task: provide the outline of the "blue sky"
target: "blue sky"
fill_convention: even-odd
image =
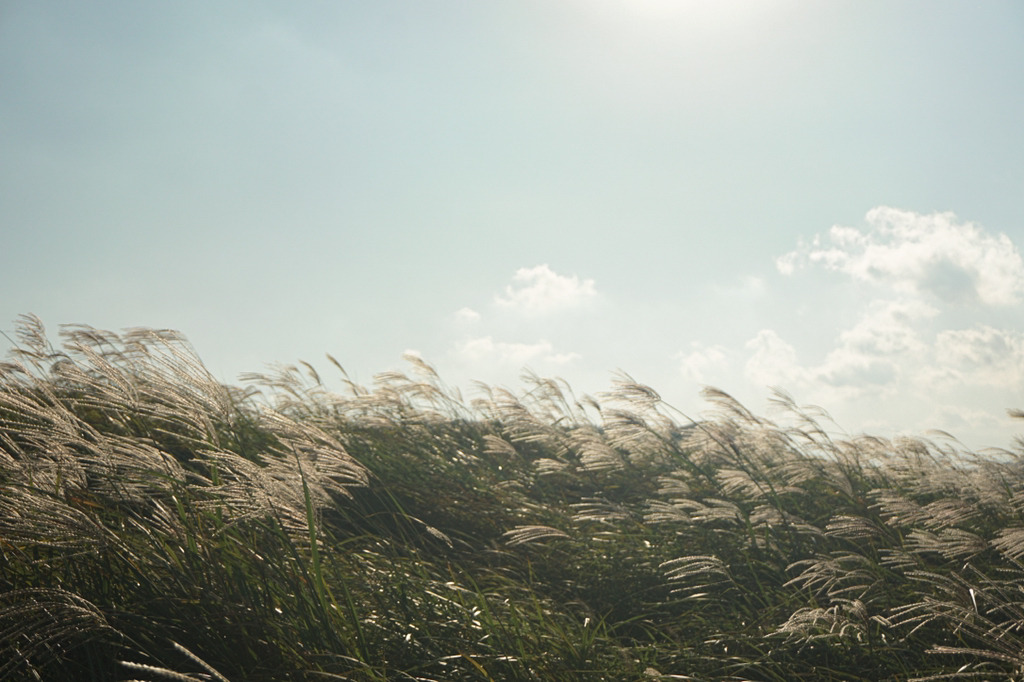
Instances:
[[[762,413],[770,385],[827,409],[845,431],[887,435],[945,428],[973,447],[1006,445],[1023,430],[1004,411],[1024,407],[1024,10],[1019,2],[990,2],[569,0],[466,2],[183,2],[0,2],[0,328],[10,335],[18,313],[35,312],[55,334],[61,323],[84,323],[107,329],[148,326],[180,328],[221,379],[300,359],[325,367],[329,351],[363,384],[416,351],[467,392],[473,380],[517,388],[522,368],[566,379],[580,394],[601,392],[621,368],[694,417],[701,412],[700,386],[718,385]]]

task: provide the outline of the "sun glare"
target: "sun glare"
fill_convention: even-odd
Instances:
[[[627,2],[611,0],[607,2],[587,3],[583,6],[600,9],[601,13],[614,20],[660,24],[668,23],[674,28],[687,28],[695,32],[710,34],[740,30],[755,26],[758,20],[788,4],[785,0],[719,0],[714,2],[697,0],[631,0]]]

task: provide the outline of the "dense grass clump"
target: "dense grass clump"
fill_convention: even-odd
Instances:
[[[34,680],[575,680],[843,680],[1024,679],[1024,449],[977,454],[923,440],[835,439],[783,394],[777,398],[794,426],[781,426],[752,414],[724,393],[708,390],[718,414],[696,424],[673,412],[654,391],[623,376],[606,396],[576,398],[563,383],[528,375],[523,393],[482,387],[480,399],[467,403],[418,358],[410,358],[411,374],[382,374],[370,388],[347,381],[343,393],[329,391],[310,365],[246,377],[244,389],[215,382],[180,334],[143,328],[118,334],[67,326],[60,349],[52,347],[37,319],[25,317],[10,360],[0,365],[0,678]]]

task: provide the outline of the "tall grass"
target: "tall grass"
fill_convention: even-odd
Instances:
[[[61,347],[52,346],[37,318],[21,318],[16,348],[0,367],[0,679],[277,680],[557,680],[590,679],[793,680],[1024,679],[1024,450],[971,453],[954,442],[833,437],[817,415],[779,393],[785,424],[755,416],[722,391],[707,390],[716,414],[696,423],[675,412],[651,389],[621,375],[605,395],[578,397],[561,381],[526,375],[521,392],[481,386],[479,398],[467,402],[420,359],[410,357],[410,372],[382,374],[370,387],[354,384],[332,358],[342,391],[330,390],[314,367],[303,364],[245,377],[243,389],[215,381],[179,333],[139,328],[119,334],[79,326],[63,328]]]

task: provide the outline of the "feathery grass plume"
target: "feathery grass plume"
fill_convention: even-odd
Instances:
[[[777,629],[776,633],[804,645],[823,640],[843,640],[852,639],[859,643],[866,643],[869,636],[869,617],[864,603],[858,600],[838,599],[832,606],[821,608],[802,608],[795,611],[785,623]]]
[[[990,543],[976,533],[956,528],[943,528],[937,532],[921,529],[914,529],[907,534],[907,546],[909,551],[921,554],[936,553],[947,559],[958,560],[968,560],[989,549]]]
[[[697,589],[701,589],[710,584],[730,579],[730,575],[727,567],[723,561],[714,555],[696,555],[677,558],[665,562],[660,565],[670,580],[682,582],[696,578],[698,583]]]
[[[578,523],[584,523],[589,522],[612,526],[623,522],[632,521],[637,518],[635,512],[625,505],[612,502],[606,499],[593,497],[584,499],[580,502],[570,505],[574,512],[573,520]]]
[[[119,661],[121,665],[127,669],[154,675],[162,679],[189,681],[197,681],[211,679],[221,682],[229,682],[228,679],[194,653],[179,643],[171,641],[172,647],[178,652],[201,668],[205,671],[197,676],[182,673],[165,668],[126,661]]]
[[[991,545],[1013,561],[1019,561],[1024,555],[1024,527],[1012,527],[999,530],[996,537],[991,541]]]
[[[15,589],[0,593],[0,668],[0,674],[7,680],[16,674],[35,679],[58,674],[62,666],[72,666],[73,670],[81,674],[86,672],[78,667],[77,653],[91,646],[97,647],[119,641],[122,636],[108,621],[104,614],[96,605],[73,593],[58,587]]]
[[[515,527],[505,533],[508,545],[517,545],[535,542],[539,540],[555,538],[570,538],[569,534],[561,530],[549,526],[531,525]]]
[[[830,554],[798,561],[790,565],[789,570],[802,569],[800,574],[787,582],[786,586],[795,586],[833,602],[838,600],[852,598],[863,604],[883,603],[888,594],[886,589],[889,583],[895,576],[883,569],[870,557],[854,552],[834,552]]]
[[[664,402],[656,391],[650,387],[639,383],[626,373],[620,372],[613,382],[613,388],[601,396],[617,408],[602,408],[603,429],[611,446],[621,448],[629,453],[630,460],[637,465],[678,459],[686,454],[679,448],[687,431],[695,425],[692,421]],[[682,417],[684,421],[682,425],[676,421],[676,417]]]
[[[946,626],[952,635],[943,642],[937,642],[930,648],[930,652],[965,656],[968,660],[995,661],[1011,664],[1015,675],[1024,674],[1024,659],[1021,634],[1024,611],[1017,596],[1007,599],[1014,592],[1019,593],[1021,586],[1019,579],[1009,581],[992,579],[968,564],[963,573],[944,574],[933,571],[914,571],[909,573],[910,578],[931,588],[925,598],[894,610],[893,621],[898,626],[912,626],[916,630],[928,627]]]
[[[102,523],[91,511],[90,506],[97,505],[83,494],[70,494],[66,497],[47,493],[37,488],[3,484],[0,488],[0,534],[8,551],[16,551],[26,557],[33,556],[39,557],[38,551],[52,550],[61,561],[98,550],[112,541],[112,536]]]
[[[166,588],[200,578],[189,590],[203,591],[229,584],[217,576],[216,557],[236,551],[223,543],[239,541],[236,533],[224,535],[225,519],[257,521],[270,513],[280,519],[282,508],[299,507],[294,469],[286,469],[276,448],[306,449],[319,488],[330,482],[332,491],[366,483],[365,471],[310,425],[296,425],[238,402],[239,393],[216,385],[175,334],[135,331],[128,342],[116,335],[84,328],[65,328],[66,352],[61,355],[47,350],[33,326],[27,335],[34,350],[15,357],[31,357],[32,369],[6,367],[0,389],[0,432],[5,453],[0,502],[0,538],[5,560],[0,563],[0,584],[14,587],[8,595],[30,595],[45,609],[41,590],[56,580],[77,599],[107,604],[122,618],[134,619],[131,603],[148,599],[171,606]],[[70,631],[44,627],[25,621],[26,637],[47,643],[48,650],[61,645],[58,638],[72,640]],[[219,478],[226,462],[231,463],[233,483],[263,480],[263,501],[251,490],[235,497]],[[259,422],[271,433],[260,437],[270,464],[260,467],[247,439]],[[126,593],[117,581],[127,578],[134,587]],[[304,528],[297,508],[292,514],[296,527]],[[210,449],[219,445],[237,448],[239,453]],[[185,595],[185,605],[196,597]],[[244,496],[246,506],[235,503]]]
[[[161,680],[170,680],[174,682],[204,682],[205,677],[198,677],[191,675],[178,672],[167,668],[128,661],[120,661],[121,666],[136,673],[143,673],[149,676],[154,676]],[[146,682],[141,680],[131,680],[128,682]]]
[[[555,474],[569,474],[570,470],[569,465],[565,462],[561,460],[549,458],[541,458],[534,461],[533,463],[537,476],[547,476]]]
[[[527,370],[522,373],[520,378],[527,388],[525,395],[535,415],[543,415],[553,425],[560,425],[569,429],[580,427],[594,427],[594,417],[601,412],[600,406],[592,397],[584,396],[578,399],[565,379],[543,377],[531,371]]]
[[[501,388],[495,388],[490,392],[491,398],[486,402],[477,402],[478,407],[482,408],[489,417],[501,424],[502,431],[507,434],[507,440],[516,446],[527,445],[535,449],[563,455],[565,451],[561,431],[531,409],[529,404],[523,401],[509,390]]]
[[[880,523],[874,518],[849,514],[838,514],[829,519],[824,532],[830,537],[851,540],[884,541],[888,530],[885,525]]]
[[[1024,472],[1018,452],[970,452],[942,434],[932,440],[834,436],[826,414],[777,391],[778,421],[758,417],[722,391],[707,390],[715,411],[695,423],[624,373],[600,399],[577,398],[563,381],[525,373],[522,392],[485,386],[470,404],[419,357],[407,357],[410,371],[379,374],[370,387],[355,385],[342,369],[339,393],[314,366],[302,362],[247,376],[245,389],[216,383],[180,333],[139,328],[115,334],[81,326],[63,327],[63,349],[51,347],[37,318],[25,318],[11,361],[0,364],[0,648],[3,672],[19,679],[109,679],[129,673],[148,679],[642,679],[751,679],[780,680],[1021,678],[1024,643]]]

